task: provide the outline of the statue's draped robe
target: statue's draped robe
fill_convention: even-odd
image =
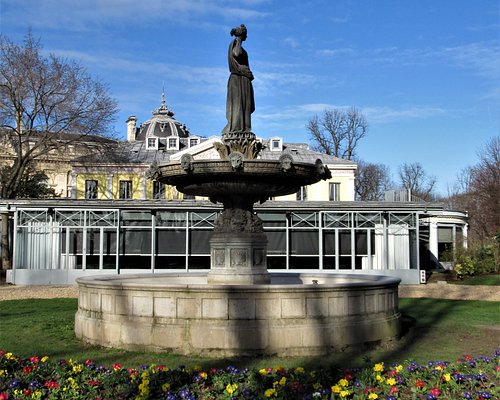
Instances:
[[[230,43],[228,54],[228,61],[230,73],[227,90],[226,117],[228,122],[226,126],[223,130],[223,133],[238,132],[251,132],[251,113],[255,110],[253,86],[252,85],[253,76],[249,68],[248,57],[248,53],[238,44],[236,39]]]

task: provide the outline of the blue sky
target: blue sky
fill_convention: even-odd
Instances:
[[[309,142],[305,126],[310,118],[330,107],[356,107],[366,116],[369,126],[368,135],[359,146],[358,155],[362,160],[387,164],[396,179],[398,165],[419,161],[426,171],[438,179],[438,192],[445,195],[462,169],[477,162],[479,149],[491,138],[500,134],[500,52],[499,1],[492,0],[212,0],[0,0],[0,32],[19,44],[30,27],[34,35],[41,38],[45,51],[76,60],[85,66],[92,75],[107,83],[120,108],[115,129],[124,139],[126,117],[134,115],[143,123],[160,103],[163,84],[168,105],[193,134],[205,136],[219,135],[225,124],[225,99],[228,74],[227,53],[231,28],[245,22],[249,37],[245,44],[253,73],[256,107],[252,120],[253,131],[260,137],[280,136],[289,142]]]

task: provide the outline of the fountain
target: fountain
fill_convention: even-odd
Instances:
[[[247,53],[241,46],[246,37],[246,27],[242,25],[230,32],[235,38],[230,44],[228,57],[230,73],[227,98],[227,124],[222,133],[222,141],[215,146],[221,159],[197,160],[187,153],[177,162],[154,166],[150,172],[152,176],[186,194],[208,197],[211,201],[223,204],[223,210],[217,218],[210,242],[211,264],[208,273],[170,273],[149,275],[89,277],[78,279],[79,303],[75,326],[76,336],[90,343],[121,348],[169,351],[178,353],[217,356],[266,355],[317,355],[369,343],[378,343],[398,337],[400,331],[397,290],[399,279],[385,276],[287,272],[270,274],[267,269],[267,241],[260,218],[253,211],[254,204],[273,197],[297,192],[300,188],[331,177],[329,169],[318,159],[315,164],[297,163],[290,153],[284,152],[278,160],[265,160],[258,158],[263,146],[251,130],[251,114],[254,110],[252,79]]]

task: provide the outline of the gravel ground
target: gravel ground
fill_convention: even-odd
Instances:
[[[399,290],[399,296],[409,298],[437,298],[450,299],[473,300],[500,301],[500,292],[496,286],[471,286],[448,284],[444,282],[432,283],[424,285],[400,285]],[[78,290],[77,286],[60,286],[56,285],[46,286],[27,286],[2,284],[0,287],[0,301],[6,300],[23,299],[52,298],[78,298]]]

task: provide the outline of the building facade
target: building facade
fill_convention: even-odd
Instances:
[[[8,274],[8,281],[18,284],[72,284],[77,277],[92,274],[155,273],[169,271],[186,271],[210,268],[209,240],[215,219],[222,208],[203,199],[185,196],[172,187],[150,179],[149,170],[156,163],[179,161],[184,154],[189,154],[195,159],[215,159],[219,157],[214,145],[220,138],[191,135],[186,126],[176,120],[163,99],[161,105],[153,111],[151,119],[138,126],[136,118],[132,116],[127,120],[127,141],[115,142],[78,157],[72,151],[55,163],[62,163],[60,190],[68,195],[52,200],[19,200],[0,203],[0,212],[11,217],[12,269]],[[261,140],[266,148],[259,156],[264,159],[278,159],[285,152],[290,154],[296,162],[314,163],[319,157],[330,170],[333,178],[300,189],[297,193],[272,199],[254,208],[263,221],[268,241],[268,267],[271,271],[294,270],[319,270],[328,273],[344,272],[394,275],[411,284],[425,282],[425,271],[441,267],[440,256],[447,248],[467,243],[467,217],[466,213],[445,211],[442,205],[408,201],[354,202],[356,163],[311,151],[306,144],[286,144],[280,136]]]

